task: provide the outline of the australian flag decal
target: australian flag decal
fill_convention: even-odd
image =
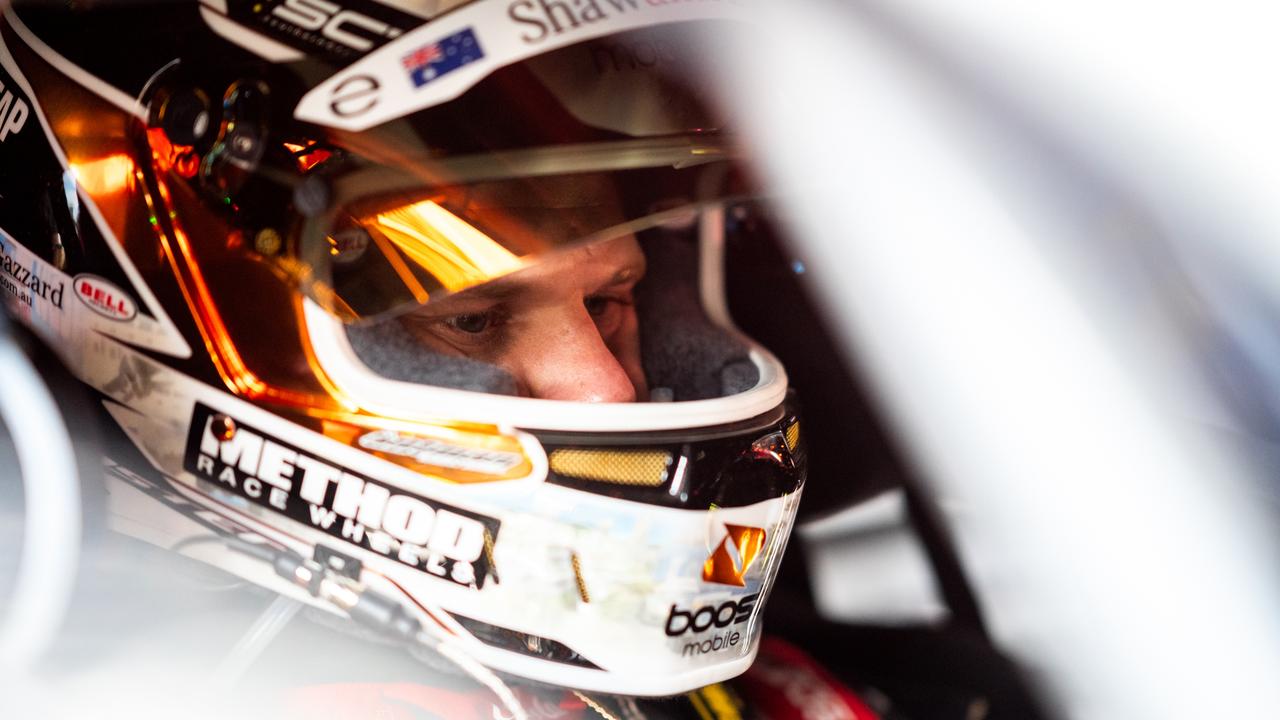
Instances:
[[[402,58],[402,62],[415,86],[421,87],[461,67],[484,57],[483,53],[472,29],[468,27],[438,41],[425,45]]]

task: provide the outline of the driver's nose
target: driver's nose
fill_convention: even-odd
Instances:
[[[590,315],[580,306],[573,311],[564,313],[553,322],[541,324],[535,335],[525,334],[519,348],[513,348],[508,357],[507,368],[513,373],[527,395],[536,398],[585,402],[634,402],[637,398],[636,389],[627,373],[604,341]]]

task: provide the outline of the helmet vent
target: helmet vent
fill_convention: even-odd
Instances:
[[[582,449],[556,449],[549,456],[549,467],[552,472],[565,477],[623,485],[657,487],[666,482],[672,458],[669,452],[658,450],[604,450]]]
[[[800,432],[800,425],[797,419],[786,428],[784,437],[786,445],[789,451],[794,452],[799,444]]]

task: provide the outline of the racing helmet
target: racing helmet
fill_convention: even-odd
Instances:
[[[734,676],[749,667],[760,641],[762,609],[780,564],[806,474],[799,420],[777,359],[734,327],[724,300],[721,256],[730,240],[748,241],[767,221],[759,185],[708,83],[718,46],[750,27],[749,7],[738,3],[524,0],[395,4],[360,0],[206,0],[199,2],[12,4],[0,25],[0,164],[30,171],[0,180],[0,236],[6,305],[38,332],[95,393],[117,442],[108,459],[109,521],[119,531],[181,552],[286,595],[514,676],[582,689],[634,695],[674,694]]]

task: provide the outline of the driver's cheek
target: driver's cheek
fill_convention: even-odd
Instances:
[[[514,375],[526,395],[536,398],[585,402],[634,402],[637,398],[637,387],[627,369],[602,338],[591,317],[584,309],[556,314],[555,318],[531,324],[516,335],[517,339],[505,348],[497,362]]]

